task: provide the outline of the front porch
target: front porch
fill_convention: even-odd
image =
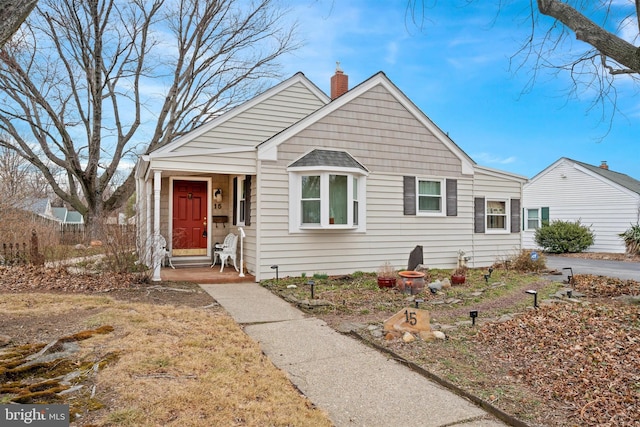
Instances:
[[[191,282],[201,284],[217,284],[228,283],[255,282],[255,277],[247,272],[244,277],[240,277],[240,273],[236,271],[231,265],[224,268],[223,272],[221,272],[219,263],[212,268],[210,266],[184,267],[179,266],[175,269],[168,267],[163,267],[160,272],[161,281],[176,281]]]

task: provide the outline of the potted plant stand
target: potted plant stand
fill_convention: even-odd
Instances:
[[[377,275],[377,282],[379,288],[391,288],[396,286],[397,278],[397,274],[395,269],[389,262],[385,262],[378,270]]]

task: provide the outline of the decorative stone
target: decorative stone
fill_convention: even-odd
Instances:
[[[415,336],[409,332],[405,332],[402,338],[405,343],[409,343],[415,341]]]
[[[431,342],[436,340],[436,337],[434,333],[430,331],[421,331],[420,333],[419,331],[419,336],[423,341],[427,342]]]
[[[400,337],[400,333],[396,331],[390,331],[385,335],[384,339],[388,341],[393,340]]]
[[[432,290],[441,290],[443,287],[442,283],[439,279],[435,281],[428,284],[428,288]]]
[[[426,310],[414,308],[404,308],[397,313],[386,320],[383,325],[384,331],[395,331],[416,333],[420,331],[430,331],[430,313]]]
[[[446,335],[441,331],[433,331],[434,336],[438,339],[444,340],[446,339]]]
[[[446,278],[441,281],[442,289],[446,289],[451,288],[451,283],[449,278]]]
[[[291,285],[287,285],[287,289],[296,289],[297,287],[297,285],[293,284],[289,284]]]

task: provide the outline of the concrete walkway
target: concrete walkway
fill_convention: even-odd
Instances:
[[[493,427],[505,425],[471,402],[432,382],[406,367],[356,340],[335,331],[323,321],[306,315],[256,283],[201,285],[244,329],[247,334],[259,343],[263,351],[277,367],[288,373],[290,380],[317,406],[327,413],[336,426],[402,426]]]

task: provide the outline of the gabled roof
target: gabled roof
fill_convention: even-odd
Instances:
[[[77,211],[70,211],[64,207],[53,207],[52,209],[55,217],[61,222],[65,224],[83,224],[84,222],[83,216]]]
[[[222,114],[216,118],[204,124],[171,142],[151,152],[154,154],[158,154],[172,151],[227,121],[250,109],[278,93],[298,83],[302,84],[320,100],[325,104],[330,102],[330,98],[304,75],[302,72],[298,72],[291,77],[283,81],[260,94]]]
[[[280,144],[341,107],[378,85],[385,87],[400,104],[404,106],[412,115],[428,129],[457,157],[461,160],[463,173],[472,175],[475,162],[433,122],[381,71],[316,111],[264,142],[258,145],[258,158],[268,160],[277,160],[277,148]]]
[[[605,181],[616,185],[634,193],[640,196],[640,181],[633,178],[625,174],[617,172],[597,166],[592,165],[565,157],[562,157],[530,179],[530,183],[536,180],[560,164],[567,162],[583,169]]]
[[[625,174],[606,169],[570,159],[567,159],[607,179],[640,195],[640,181],[637,180]]]
[[[361,169],[366,172],[369,172],[361,163],[356,160],[349,154],[343,151],[318,149],[315,149],[310,152],[299,159],[290,164],[288,168],[307,167],[329,167]]]

